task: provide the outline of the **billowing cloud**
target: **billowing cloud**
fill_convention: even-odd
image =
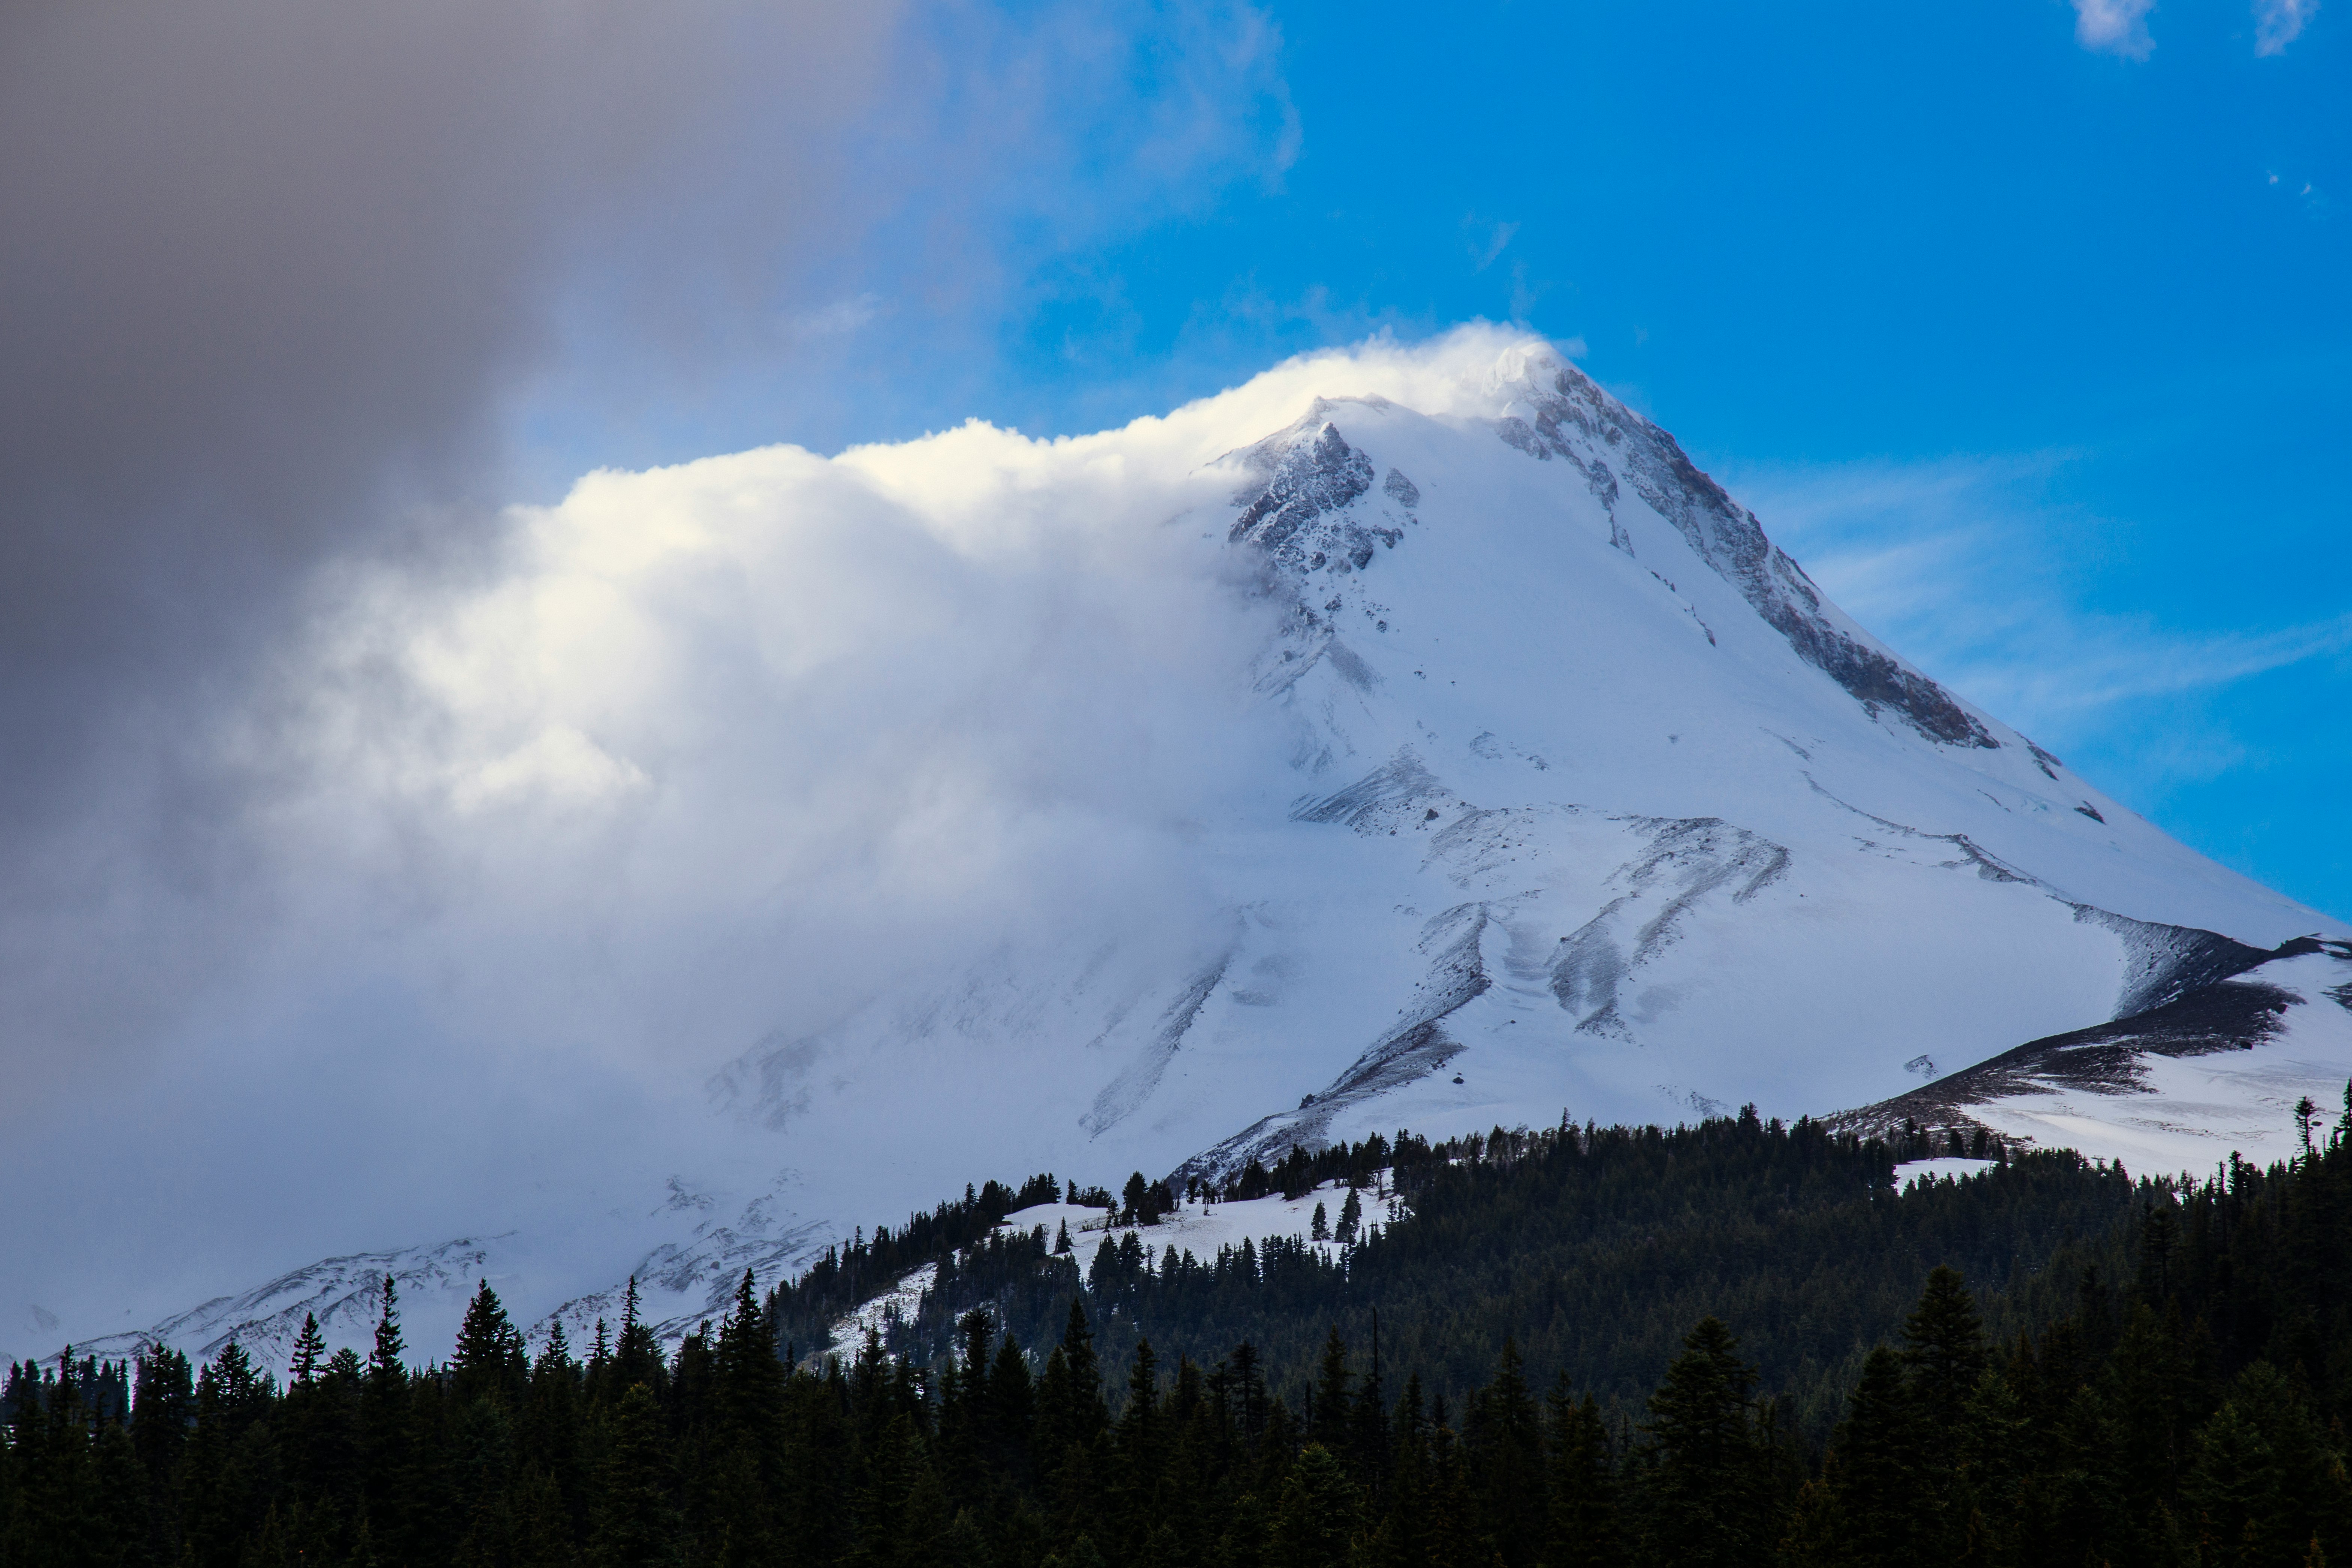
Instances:
[[[895,868],[854,830],[740,843],[664,835],[682,800],[711,824],[806,785],[817,737],[865,767],[871,796],[789,805],[931,823],[897,849],[945,886],[988,875],[971,802],[1003,799],[938,759],[1023,766],[964,725],[1037,677],[1009,645],[987,664],[966,639],[974,626],[1054,624],[1033,602],[1055,579],[946,552],[869,496],[760,559],[799,586],[792,631],[728,619],[727,566],[705,550],[655,551],[668,610],[708,592],[718,606],[688,630],[657,606],[606,618],[598,575],[550,542],[560,525],[501,503],[589,468],[649,428],[709,451],[796,433],[813,445],[958,414],[1036,258],[1281,174],[1297,143],[1273,26],[1247,4],[909,7],[890,3],[437,0],[380,7],[232,0],[44,2],[0,13],[0,1187],[20,1197],[41,1168],[62,1183],[10,1238],[13,1278],[86,1247],[92,1227],[152,1264],[412,1221],[439,1191],[530,1191],[516,1172],[576,1146],[575,1178],[662,1113],[638,1077],[626,974],[715,963],[724,923],[659,924],[692,873],[807,920],[814,957]],[[595,642],[642,623],[707,684],[664,689],[669,731],[620,725],[586,696],[527,708],[531,662],[486,653],[524,563],[567,587],[532,611]],[[893,621],[906,665],[819,652],[820,627],[889,607],[880,590],[824,594],[781,563],[793,552],[903,564],[906,601],[953,605],[954,625]],[[726,1037],[749,1005],[738,992],[686,988],[656,1033],[676,1043]],[[130,1194],[194,1179],[199,1163],[218,1222],[144,1221]],[[936,719],[943,750],[883,742],[858,702],[893,697]],[[741,664],[783,637],[809,664],[787,700]],[[767,773],[682,775],[678,752],[707,742]],[[70,1146],[172,1148],[95,1177]],[[839,902],[818,916],[782,889],[814,867]],[[332,1199],[284,1192],[305,1164],[347,1171]],[[753,433],[701,440],[702,423],[753,417]],[[420,1099],[451,1103],[424,1120],[385,1110]],[[961,658],[996,684],[956,686]]]
[[[1277,174],[1295,142],[1271,25],[1248,6],[1051,5],[1008,11],[709,0],[661,6],[434,0],[385,8],[226,0],[168,7],[100,0],[10,7],[0,26],[0,1058],[26,1095],[67,1079],[86,1055],[130,1049],[228,974],[275,916],[257,874],[278,805],[310,788],[278,705],[349,574],[385,563],[453,587],[500,561],[525,423],[568,453],[616,427],[680,419],[722,397],[834,435],[849,374],[956,395],[924,352],[961,331],[984,345],[1032,253],[1202,198],[1197,188]],[[473,782],[473,799],[488,804],[531,777],[604,778],[577,741],[551,734]]]
[[[2072,0],[2076,15],[2076,37],[2084,48],[2144,61],[2155,47],[2146,19],[2154,7],[2154,0]]]
[[[1193,864],[1199,816],[1280,784],[1292,740],[1249,678],[1272,614],[1213,531],[1171,526],[1190,507],[1225,500],[1237,480],[1213,459],[1297,418],[1318,391],[1373,390],[1437,406],[1502,341],[1476,331],[1425,352],[1379,344],[1288,365],[1216,398],[1102,436],[1045,441],[979,424],[828,458],[786,445],[643,472],[592,472],[559,503],[506,512],[497,549],[467,574],[396,558],[348,563],[312,589],[318,606],[256,700],[214,724],[215,743],[278,782],[247,811],[237,901],[204,906],[230,928],[236,984],[177,1001],[126,1050],[41,1058],[41,1042],[10,1038],[5,1250],[14,1281],[47,1310],[102,1328],[126,1296],[152,1314],[324,1254],[634,1212],[665,1174],[795,1158],[772,1140],[737,1146],[703,1091],[713,1071],[767,1036],[817,1031],[882,990],[1034,951],[1117,950],[1139,964],[1209,932],[1217,913]],[[152,984],[138,952],[89,954],[83,985]]]
[[[2317,0],[2254,0],[2252,12],[2256,24],[2255,53],[2259,56],[2276,56],[2284,53],[2286,47],[2299,36],[2320,7]]]

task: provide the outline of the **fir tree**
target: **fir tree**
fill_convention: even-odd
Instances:
[[[450,1369],[456,1391],[461,1401],[483,1396],[514,1397],[519,1394],[527,1373],[526,1352],[521,1335],[512,1326],[501,1303],[485,1279],[481,1280],[462,1321]]]
[[[1849,1552],[1855,1568],[1902,1568],[1919,1560],[1934,1532],[1930,1509],[1934,1493],[1924,1484],[1917,1415],[1896,1354],[1881,1345],[1868,1355],[1837,1437],[1838,1478],[1835,1498],[1848,1534]]]
[[[773,1502],[784,1487],[785,1437],[782,1403],[786,1378],[756,1296],[752,1273],[747,1269],[739,1286],[734,1309],[721,1328],[713,1369],[718,1411],[715,1437],[718,1470],[713,1523],[719,1538],[718,1562],[728,1568],[772,1562],[777,1552],[780,1523]]]
[[[1564,1373],[1549,1399],[1550,1438],[1547,1477],[1548,1524],[1544,1559],[1548,1568],[1611,1568],[1622,1560],[1622,1529],[1615,1476],[1604,1420],[1591,1394],[1575,1402]]]
[[[673,1492],[674,1476],[658,1412],[650,1389],[640,1382],[623,1392],[615,1405],[604,1458],[598,1470],[586,1560],[596,1568],[667,1568],[678,1562],[679,1518]]]
[[[1359,1495],[1339,1458],[1318,1443],[1309,1443],[1289,1467],[1271,1531],[1269,1559],[1288,1568],[1347,1568],[1350,1547],[1359,1528]]]
[[[1721,1322],[1710,1315],[1697,1323],[1650,1401],[1643,1505],[1645,1532],[1654,1552],[1683,1568],[1727,1568],[1757,1561],[1768,1547],[1764,1504],[1769,1457],[1759,1438],[1752,1394],[1754,1370],[1738,1358],[1737,1342]]]
[[[1984,1336],[1975,1303],[1959,1271],[1941,1264],[1930,1272],[1920,1302],[1903,1322],[1903,1363],[1910,1370],[1923,1415],[1940,1434],[1957,1434],[1966,1405],[1988,1362]]]
[[[639,1318],[639,1298],[635,1277],[631,1275],[626,1284],[621,1329],[612,1352],[612,1373],[616,1395],[635,1385],[642,1384],[658,1397],[667,1386],[667,1369],[653,1331]]]
[[[313,1313],[306,1311],[304,1321],[294,1345],[289,1370],[289,1379],[293,1384],[307,1384],[312,1380],[324,1356],[323,1338]]]
[[[404,1361],[404,1340],[398,1322],[396,1282],[388,1272],[382,1282],[380,1321],[375,1329],[369,1369],[372,1376],[378,1378],[404,1378],[406,1372]]]
[[[1320,1367],[1314,1388],[1308,1438],[1336,1457],[1349,1453],[1353,1407],[1349,1393],[1355,1379],[1348,1365],[1347,1349],[1335,1325],[1327,1335]]]
[[[1465,1458],[1474,1478],[1479,1511],[1486,1526],[1484,1544],[1506,1568],[1531,1568],[1541,1550],[1547,1531],[1540,1419],[1523,1374],[1523,1365],[1515,1343],[1507,1339],[1493,1380],[1472,1398],[1465,1432]]]

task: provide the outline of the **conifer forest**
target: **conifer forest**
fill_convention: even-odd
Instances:
[[[526,1339],[484,1281],[452,1347],[409,1345],[391,1280],[372,1348],[333,1352],[308,1327],[282,1384],[230,1342],[204,1362],[159,1344],[124,1363],[74,1358],[11,1367],[0,1405],[0,1564],[7,1568],[506,1568],[901,1564],[915,1568],[1601,1568],[1606,1565],[2311,1568],[2352,1555],[2352,1092],[2345,1114],[2284,1163],[2174,1178],[1909,1130],[1892,1143],[1740,1114],[1691,1127],[1505,1131],[1433,1145],[1402,1134],[1252,1167],[1210,1196],[1344,1193],[1342,1247],[1247,1243],[1204,1260],[1150,1242],[1177,1195],[1138,1176],[1118,1197],[1041,1175],[1017,1189],[994,1184],[834,1251],[795,1280],[740,1280],[731,1311],[667,1348],[630,1305],[587,1343]],[[1060,1237],[1003,1226],[1005,1215],[1066,1192],[1129,1226],[1081,1272]],[[853,1343],[832,1343],[827,1325],[925,1262],[940,1271],[918,1311]],[[1972,1149],[1999,1162],[1979,1176],[1898,1189],[1897,1161]],[[1400,1200],[1392,1221],[1355,1237],[1356,1194],[1381,1172]]]

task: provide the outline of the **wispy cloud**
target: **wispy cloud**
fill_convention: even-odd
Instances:
[[[2076,39],[2084,48],[2136,60],[2147,59],[2155,46],[2147,25],[2147,16],[2154,7],[2154,0],[2072,0],[2076,15]],[[2263,0],[2263,4],[2296,5],[2300,0]]]
[[[2319,0],[2254,0],[2252,10],[2256,25],[2256,55],[2275,56],[2284,53],[2285,47],[2300,35],[2319,8]]]
[[[1496,222],[1485,238],[1472,242],[1471,249],[1478,270],[1483,271],[1496,261],[1508,246],[1521,226],[1516,222]]]
[[[2101,520],[2047,498],[2048,479],[2070,459],[2063,452],[1999,458],[1759,469],[1730,474],[1733,488],[1754,505],[1767,528],[1843,607],[1910,658],[1992,712],[2053,744],[2097,743],[2109,733],[2137,727],[2152,704],[2221,692],[2261,675],[2352,651],[2352,614],[2285,626],[2198,628],[2168,624],[2158,614],[2115,614],[2086,603],[2099,564],[2077,543],[2108,532]],[[2201,721],[2178,711],[2172,717],[2169,756],[2198,774],[2235,750],[2224,732],[2195,733]],[[2176,772],[2165,756],[2147,757],[2157,773]]]

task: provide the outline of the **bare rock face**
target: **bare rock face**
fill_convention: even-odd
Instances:
[[[1250,450],[1246,461],[1265,478],[1244,494],[1227,539],[1265,557],[1276,569],[1301,577],[1320,572],[1341,577],[1368,567],[1380,549],[1395,547],[1419,494],[1409,479],[1391,469],[1381,494],[1402,514],[1365,517],[1352,508],[1372,489],[1376,470],[1368,457],[1351,447],[1324,415],[1328,407],[1320,401],[1301,424]]]

